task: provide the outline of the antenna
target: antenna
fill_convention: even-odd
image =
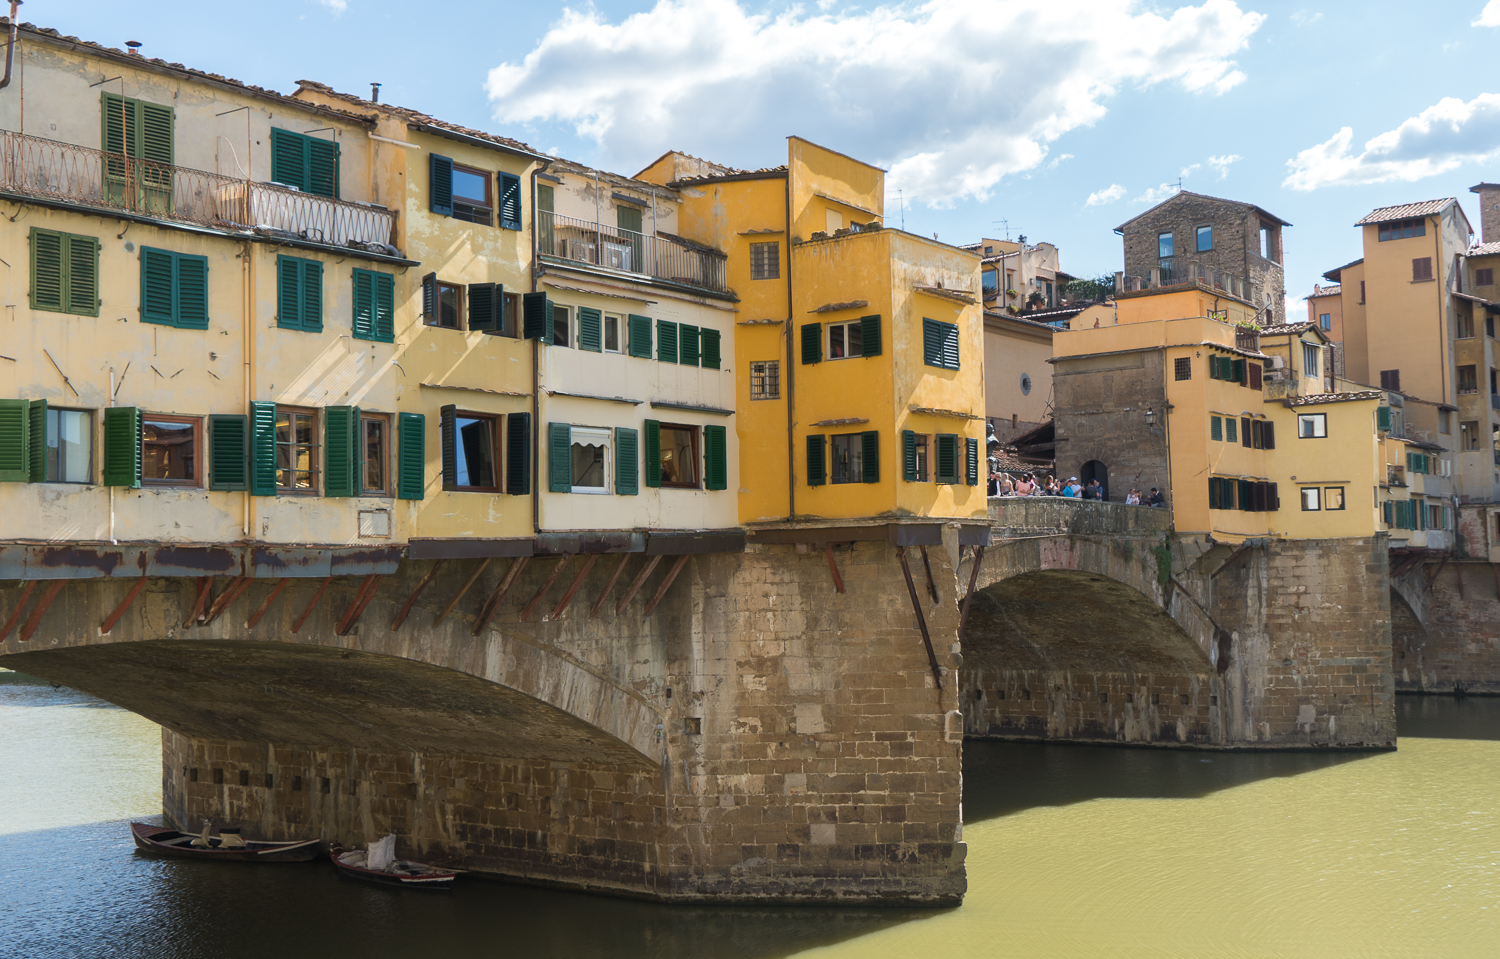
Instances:
[[[1001,224],[1005,232],[1005,237],[1006,241],[1010,241],[1010,233],[1007,219],[1003,218],[997,220],[993,220],[991,224]]]
[[[1176,181],[1176,185],[1178,192],[1182,192],[1183,188],[1182,179],[1183,181],[1181,174]]]
[[[901,228],[903,232],[905,231],[904,220],[904,195],[902,189],[898,188],[898,201],[900,205]]]

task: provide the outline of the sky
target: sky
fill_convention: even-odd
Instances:
[[[1288,294],[1296,309],[1322,273],[1361,255],[1356,221],[1375,207],[1456,196],[1478,232],[1477,182],[1500,181],[1500,0],[1362,0],[1334,3],[947,0],[926,3],[758,2],[751,0],[610,0],[569,5],[429,0],[259,0],[250,6],[152,0],[150,26],[142,26],[139,5],[93,0],[27,0],[21,19],[110,46],[139,39],[142,53],[289,93],[305,77],[362,95],[378,80],[383,100],[525,141],[535,148],[629,176],[671,148],[744,169],[783,163],[787,135],[797,135],[887,168],[886,223],[961,245],[985,236],[1055,243],[1065,272],[1090,277],[1121,268],[1117,226],[1181,188],[1251,202],[1294,224],[1284,235]]]

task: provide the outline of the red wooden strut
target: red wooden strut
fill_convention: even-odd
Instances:
[[[254,628],[264,616],[274,602],[285,589],[290,582],[290,578],[281,578],[273,588],[262,603],[252,614],[246,622],[246,628]]]
[[[48,586],[46,590],[18,635],[18,641],[27,642],[36,630],[48,608],[66,583],[66,580],[53,580]]]
[[[32,579],[22,588],[20,597],[10,616],[6,621],[3,629],[0,629],[0,642],[4,641],[19,620],[25,607],[36,587],[38,581]],[[1497,580],[1497,589],[1500,589],[1500,580]]]
[[[442,560],[437,560],[429,571],[421,580],[393,620],[391,626],[392,631],[398,630],[407,618],[414,604],[419,596],[435,577],[446,561]]]
[[[184,627],[191,627],[197,622],[203,613],[208,598],[211,592],[213,577],[198,577],[198,590],[196,599],[193,609],[188,618],[184,623]]]
[[[687,553],[678,557],[678,558],[652,598],[648,603],[645,610],[645,615],[650,616],[653,612],[690,558]]]
[[[845,594],[845,586],[836,564],[833,548],[833,544],[831,543],[825,545],[825,555],[836,589],[839,594]]]
[[[534,596],[523,609],[519,617],[519,621],[526,622],[540,604],[546,593],[555,583],[563,568],[572,559],[572,554],[562,554],[559,562]]]
[[[147,578],[143,574],[131,588],[121,602],[115,609],[101,624],[99,630],[101,635],[108,635],[146,586]]]
[[[328,588],[333,577],[329,576],[323,579],[307,606],[294,622],[291,631],[294,634],[298,633]]]
[[[349,608],[336,626],[335,634],[341,636],[347,635],[354,626],[373,597],[380,581],[383,577],[379,574],[367,575],[355,596]]]
[[[235,579],[225,591],[211,605],[208,612],[203,618],[203,625],[209,625],[222,615],[235,600],[247,590],[253,578],[245,575]]]
[[[626,553],[621,555],[619,563],[590,611],[589,619],[595,618],[609,596],[629,559],[630,554]],[[1497,567],[1497,593],[1500,593],[1500,567]]]

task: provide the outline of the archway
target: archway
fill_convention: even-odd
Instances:
[[[1434,692],[1435,674],[1429,675],[1426,670],[1425,655],[1428,636],[1428,631],[1401,591],[1393,586],[1391,590],[1391,635],[1396,689],[1400,692]]]
[[[1091,460],[1084,463],[1080,469],[1080,481],[1086,488],[1091,480],[1097,480],[1102,488],[1102,499],[1108,499],[1108,470],[1106,464],[1098,460]]]

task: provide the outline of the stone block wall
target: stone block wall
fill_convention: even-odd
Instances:
[[[1218,703],[1214,673],[1160,675],[1130,672],[1094,673],[1028,670],[965,670],[963,689],[965,728],[978,738],[1063,740],[1113,743],[1213,745]]]
[[[1060,479],[1083,475],[1083,465],[1093,459],[1104,463],[1108,471],[1108,495],[1113,502],[1122,503],[1131,487],[1147,490],[1154,486],[1170,493],[1167,444],[1163,427],[1166,401],[1163,351],[1144,351],[1129,354],[1058,361],[1053,376],[1056,435],[1056,471]],[[1157,410],[1155,425],[1147,425],[1142,409],[1148,407]]]
[[[1393,600],[1396,687],[1400,692],[1453,693],[1500,695],[1500,565],[1478,561],[1451,562],[1444,565],[1439,561],[1418,569],[1413,576],[1415,587],[1423,592],[1425,625],[1404,602]]]

